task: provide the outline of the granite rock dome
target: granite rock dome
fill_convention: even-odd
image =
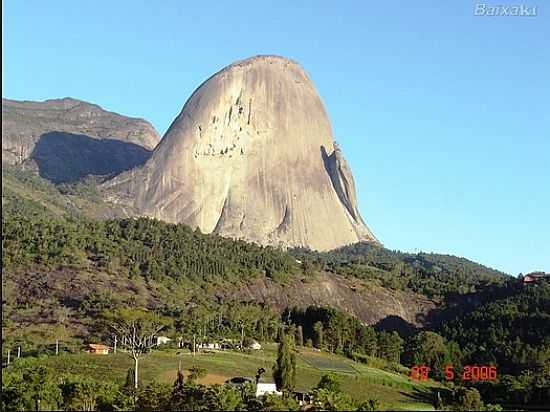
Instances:
[[[311,80],[300,65],[288,59],[276,56],[256,56],[230,65],[206,80],[190,97],[149,159],[142,167],[123,173],[105,184],[111,201],[124,204],[139,214],[171,222],[183,222],[204,232],[272,245],[309,247],[318,250],[326,250],[361,241],[377,241],[359,214],[352,173],[333,137],[330,122],[320,97]]]

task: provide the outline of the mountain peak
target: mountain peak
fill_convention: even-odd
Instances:
[[[262,244],[308,247],[314,249],[325,250],[360,241],[377,241],[359,215],[352,173],[341,153],[336,153],[330,123],[321,99],[312,82],[299,64],[280,56],[256,56],[229,65],[205,81],[189,98],[150,159],[143,167],[124,173],[106,184],[114,201],[126,203],[141,214],[172,222],[184,222],[206,233],[212,232],[235,238],[242,238]]]
[[[67,97],[59,99],[51,99],[40,102],[2,99],[2,164],[23,165],[27,168],[36,171],[43,177],[58,182],[76,180],[88,174],[107,174],[118,173],[145,162],[160,139],[159,135],[151,124],[142,119],[132,118],[104,110],[100,106],[72,98]]]

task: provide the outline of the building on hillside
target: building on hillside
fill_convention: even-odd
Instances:
[[[255,394],[257,398],[268,394],[274,394],[272,395],[282,396],[282,392],[278,391],[275,383],[258,383],[256,386],[256,394]]]
[[[217,349],[221,349],[221,344],[219,343],[211,343],[205,342],[203,343],[197,344],[197,348],[200,349],[208,349],[212,350]]]
[[[527,274],[521,278],[522,283],[525,284],[531,284],[539,282],[543,280],[544,279],[550,279],[550,274],[547,274],[543,272],[535,272]]]
[[[248,349],[257,350],[261,350],[262,348],[261,343],[260,345],[257,341],[253,341],[248,345]]]
[[[312,405],[314,400],[314,399],[313,395],[308,392],[294,391],[293,390],[292,395],[291,395],[293,399],[297,401],[300,406]]]
[[[110,347],[102,344],[88,344],[85,351],[92,354],[105,355],[109,354]]]
[[[169,338],[165,336],[157,336],[156,339],[156,346],[169,343],[172,339]]]
[[[240,345],[235,340],[231,339],[223,339],[220,344],[220,349],[238,349]]]

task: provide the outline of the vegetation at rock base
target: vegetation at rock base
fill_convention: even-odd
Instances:
[[[256,245],[242,241],[236,241],[213,235],[204,235],[182,224],[173,225],[144,218],[100,221],[54,218],[37,214],[27,216],[10,212],[3,214],[2,241],[2,266],[6,269],[34,264],[43,264],[47,266],[64,265],[87,269],[91,264],[97,268],[132,276],[142,276],[146,279],[161,280],[168,278],[201,283],[218,280],[243,280],[259,275],[284,277],[298,270],[295,260],[290,256],[276,249]]]

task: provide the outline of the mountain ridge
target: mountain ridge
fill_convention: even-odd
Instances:
[[[98,105],[72,98],[50,99],[41,102],[29,101],[20,101],[2,98],[2,164],[19,166],[24,169],[31,170],[56,183],[75,181],[90,175],[112,175],[144,163],[160,139],[159,134],[150,123],[143,119],[124,116],[117,113],[104,110]]]

